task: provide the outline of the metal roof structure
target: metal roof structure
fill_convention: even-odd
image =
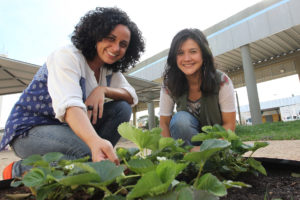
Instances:
[[[9,94],[18,93],[23,91],[31,81],[34,75],[40,67],[40,66],[3,57],[0,56],[0,95],[4,95]],[[134,87],[139,98],[139,103],[145,103],[155,99],[159,98],[159,94],[160,86],[159,84],[151,81],[148,81],[138,78],[127,75],[124,75],[130,84]]]
[[[256,41],[249,44],[251,53],[251,57],[254,65],[273,60],[276,60],[277,58],[289,55],[300,52],[300,25],[298,25],[285,30],[278,33]],[[236,71],[242,69],[243,63],[242,65],[242,60],[240,48],[237,48],[222,54],[215,57],[215,60],[217,68],[230,73],[231,72]]]
[[[213,54],[216,67],[222,71],[226,72],[232,80],[235,88],[245,86],[245,82],[243,64],[241,53],[241,47],[245,45],[249,45],[250,54],[252,63],[255,70],[256,82],[258,83],[295,74],[299,73],[292,62],[300,57],[300,1],[296,0],[264,0],[214,25],[203,31],[207,38]],[[132,69],[128,74],[151,81],[162,82],[161,78],[169,51],[168,48],[152,57],[145,60]],[[281,64],[288,60],[290,63]]]

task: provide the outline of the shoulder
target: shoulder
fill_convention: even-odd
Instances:
[[[231,81],[228,75],[225,73],[219,70],[216,70],[217,76],[221,87],[225,85],[231,84],[230,83]]]
[[[49,55],[47,60],[50,61],[53,59],[62,59],[60,60],[68,59],[72,58],[73,59],[83,60],[84,58],[84,57],[80,50],[77,49],[74,45],[70,44],[59,48],[54,51]]]

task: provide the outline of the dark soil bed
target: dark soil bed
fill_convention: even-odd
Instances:
[[[253,186],[250,188],[244,188],[242,189],[232,188],[228,190],[228,195],[219,199],[221,200],[280,200],[300,200],[300,178],[294,177],[290,174],[294,173],[300,174],[300,162],[275,159],[260,158],[259,160],[262,162],[267,171],[268,176],[260,175],[257,177],[251,174],[244,174],[237,178],[238,181],[242,181]],[[10,188],[8,182],[1,181],[0,196],[0,200],[4,199],[8,199],[4,194],[23,193],[27,193],[31,192],[26,188],[24,187],[16,188]],[[29,197],[25,199],[34,199],[33,197]]]
[[[275,159],[260,158],[259,160],[262,162],[267,171],[268,176],[260,175],[257,177],[251,174],[244,174],[239,177],[238,176],[238,180],[246,183],[253,186],[250,188],[246,188],[240,189],[234,188],[228,189],[228,195],[219,200],[277,200],[300,200],[300,178],[297,178],[290,175],[293,173],[300,173],[300,162]]]

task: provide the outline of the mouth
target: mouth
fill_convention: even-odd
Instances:
[[[115,54],[109,51],[107,51],[107,54],[113,57],[117,57],[118,55],[119,54]]]
[[[190,63],[186,64],[181,64],[185,67],[190,67],[194,66],[194,63]]]

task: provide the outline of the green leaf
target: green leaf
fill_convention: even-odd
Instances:
[[[260,148],[262,148],[268,146],[269,143],[267,142],[254,142],[254,146],[250,149],[249,150],[254,152],[255,151]]]
[[[226,139],[231,142],[231,141],[236,140],[240,139],[238,138],[240,137],[236,135],[235,132],[234,132],[230,130],[227,131],[228,135]]]
[[[226,187],[227,189],[230,188],[234,187],[235,188],[240,188],[245,187],[249,188],[252,186],[243,182],[235,181],[228,180],[224,180],[223,183]]]
[[[187,187],[183,187],[178,190],[174,191],[168,191],[168,192],[164,194],[151,197],[148,197],[144,199],[147,200],[194,200],[194,193],[192,189],[186,186]],[[205,200],[204,198],[203,200]]]
[[[162,185],[162,183],[158,175],[155,170],[148,172],[141,178],[139,180],[132,190],[131,191],[127,196],[128,199],[133,199],[139,197],[141,197],[147,194],[152,194],[152,189],[160,185]]]
[[[130,199],[147,195],[153,196],[154,195],[158,195],[167,192],[168,189],[172,182],[180,171],[185,167],[181,164],[178,164],[171,160],[167,160],[159,163],[159,164],[155,170],[148,172],[141,177],[135,186],[132,190],[126,197]]]
[[[159,144],[159,150],[161,150],[167,147],[171,147],[175,145],[175,140],[173,138],[167,137],[162,137],[161,139],[160,137]]]
[[[24,182],[20,181],[13,180],[10,185],[12,187],[18,187],[23,184],[23,183]]]
[[[210,173],[207,173],[200,177],[201,178],[197,181],[196,188],[198,189],[205,190],[217,196],[225,196],[227,193],[225,185],[216,178],[218,177],[216,177]]]
[[[180,188],[182,189],[178,191],[178,200],[193,200],[194,198],[194,194],[193,190],[189,187],[183,187],[185,188]]]
[[[120,160],[130,160],[131,158],[132,157],[138,153],[139,151],[139,149],[134,147],[132,148],[128,148],[128,149],[121,147],[117,147],[116,151],[117,155]]]
[[[213,138],[211,135],[202,133],[200,133],[192,137],[191,141],[195,142],[200,141],[202,141]]]
[[[128,164],[129,169],[139,174],[143,174],[156,168],[155,167],[155,166],[150,160],[146,159],[133,159],[129,161]]]
[[[39,188],[37,192],[37,200],[40,200],[49,199],[49,196],[53,194],[51,193],[54,193],[57,189],[58,188],[60,187],[60,184],[56,183],[55,183],[48,185],[44,185]]]
[[[42,170],[38,168],[32,168],[29,172],[25,174],[22,181],[26,186],[31,187],[38,186],[43,184],[45,180],[45,175],[43,171],[44,170]]]
[[[202,129],[203,132],[207,133],[212,132],[212,128],[214,127],[210,126],[203,126]]]
[[[37,161],[41,161],[42,160],[42,156],[41,156],[37,154],[30,156],[22,161],[22,165],[31,166],[33,166]]]
[[[85,172],[96,173],[97,173],[95,169],[91,166],[90,167],[89,162],[85,163],[74,163],[72,164],[73,166],[81,169],[85,171]]]
[[[43,160],[49,163],[54,162],[56,162],[60,160],[63,156],[63,154],[58,152],[51,152],[49,153],[48,153],[43,156]]]
[[[200,148],[200,152],[192,152],[188,153],[184,156],[184,160],[192,161],[195,162],[203,164],[205,163],[207,159],[215,153],[231,145],[230,144],[228,141],[215,139],[208,139],[210,140],[206,140],[201,144]]]
[[[126,200],[126,198],[120,195],[115,195],[113,196],[109,196],[104,198],[104,200]]]
[[[215,139],[210,139],[205,141],[201,144],[200,151],[203,152],[207,150],[215,149],[219,149],[220,150],[224,148],[229,147],[231,143],[225,140]]]
[[[127,122],[120,124],[118,128],[118,132],[119,132],[121,136],[131,141],[136,144],[139,148],[140,149],[148,148],[155,151],[156,150],[158,149],[158,142],[161,137],[163,137],[159,134],[159,129],[152,129],[151,131],[138,129]]]
[[[89,172],[85,173],[71,176],[68,176],[61,178],[58,182],[63,185],[69,186],[78,185],[85,185],[94,182],[100,182],[100,178],[98,174],[94,173],[90,173]]]
[[[101,185],[105,185],[105,186],[109,184],[113,181],[114,181],[116,177],[120,176],[123,172],[124,171],[124,167],[122,166],[116,166],[115,164],[108,160],[104,160],[106,161],[87,163],[87,164],[95,169],[97,173],[100,177],[101,179],[101,183],[98,184]]]
[[[253,158],[249,158],[247,161],[250,165],[251,167],[255,169],[261,173],[265,175],[267,175],[267,173],[265,169],[261,163],[262,162],[257,161]]]
[[[194,190],[195,200],[197,199],[198,200],[198,199],[201,200],[219,200],[219,197],[216,196],[204,190]]]

